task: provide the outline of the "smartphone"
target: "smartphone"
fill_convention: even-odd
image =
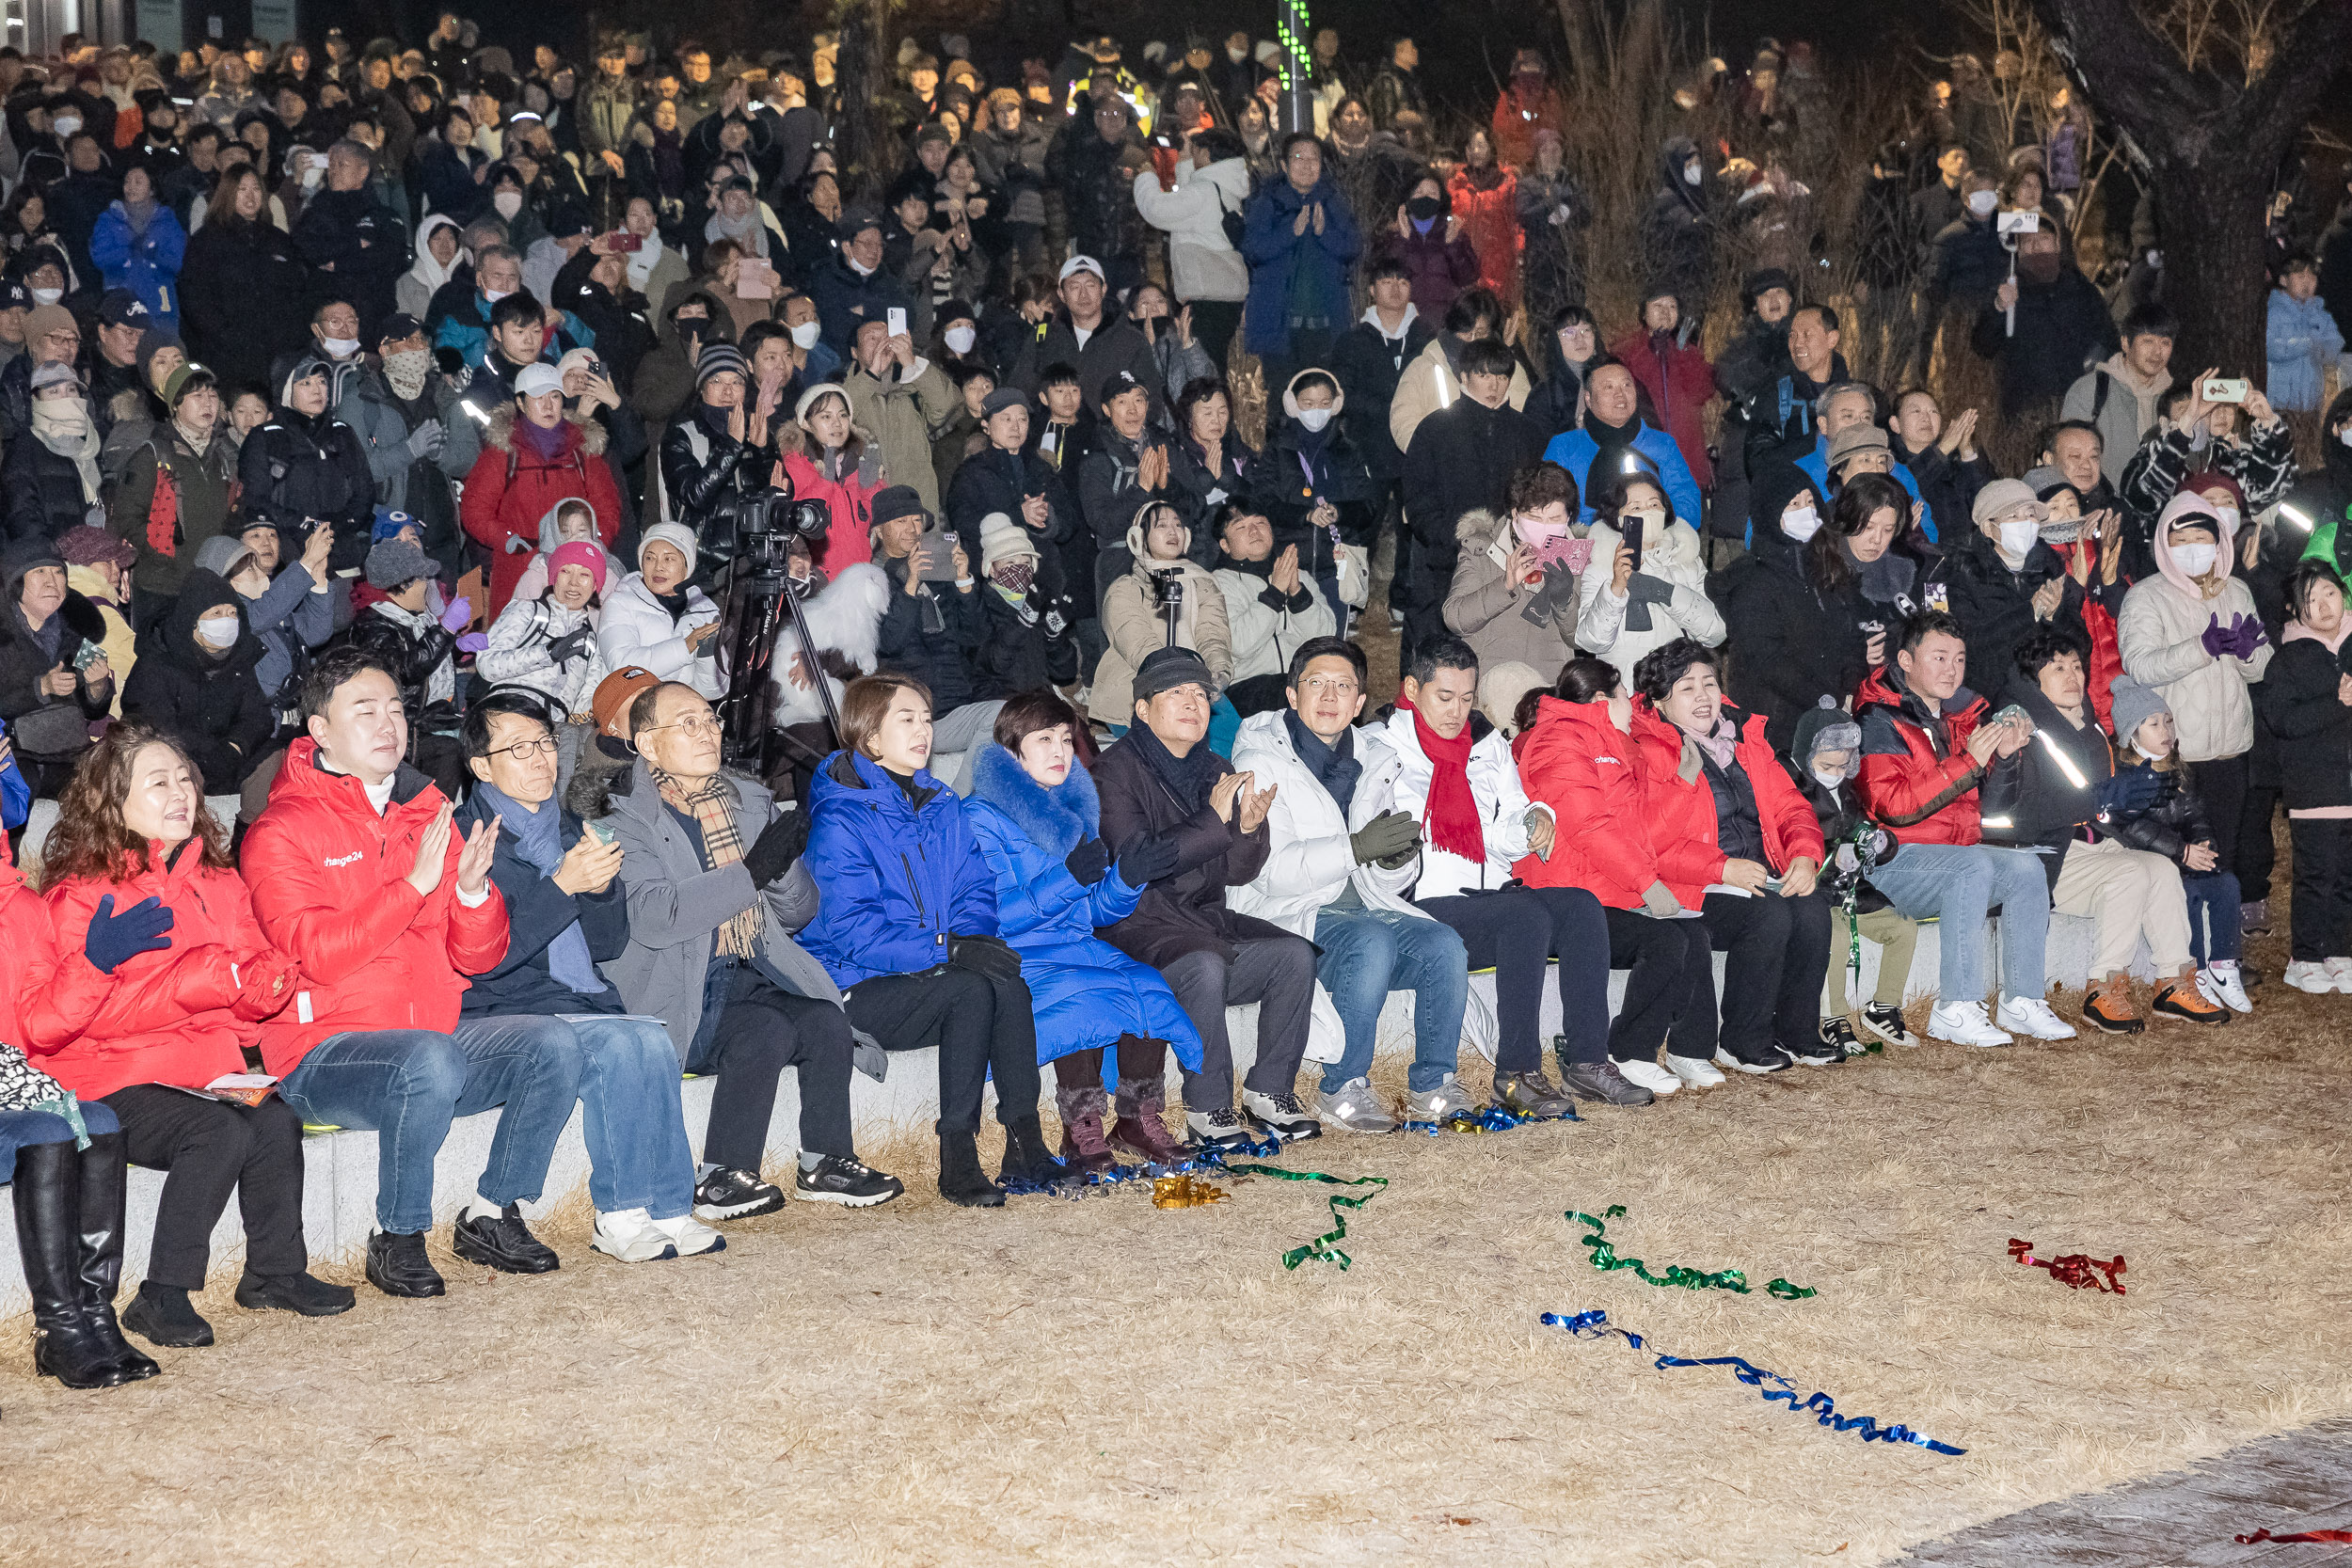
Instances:
[[[2039,232],[2041,226],[2040,215],[2036,211],[2002,212],[1996,215],[1996,232],[2002,235]]]
[[[643,238],[628,230],[618,230],[607,236],[607,250],[622,253],[635,253],[643,247]]]
[[[754,259],[742,261],[739,273],[736,291],[739,298],[764,300],[775,297],[777,276],[766,261]]]
[[[597,821],[589,821],[583,825],[584,832],[595,839],[599,845],[610,846],[614,842],[615,836],[612,831]]]
[[[914,560],[920,581],[952,583],[959,578],[953,562],[952,538],[938,518],[932,518],[916,539]]]
[[[1621,537],[1624,545],[1632,551],[1637,569],[1644,546],[1647,517],[1642,513],[1626,514],[1620,518]]]
[[[888,333],[891,337],[907,336],[909,331],[907,312],[904,308],[888,308],[886,314]]]
[[[2201,396],[2206,403],[2237,404],[2245,402],[2251,386],[2247,379],[2209,378],[2201,384]]]

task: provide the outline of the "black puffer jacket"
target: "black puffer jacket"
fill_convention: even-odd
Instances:
[[[2279,740],[2283,801],[2289,811],[2352,805],[2352,709],[2339,700],[2340,680],[2346,672],[2345,659],[2321,641],[2296,627],[2281,641],[2262,681],[2251,689],[2257,705]]]
[[[2037,541],[2027,552],[2022,569],[2012,573],[1988,535],[1971,526],[1963,535],[1948,530],[1943,542],[1947,553],[1930,570],[1921,590],[1930,607],[1946,609],[1961,622],[1967,646],[1967,683],[1979,691],[2001,691],[2014,673],[2013,657],[2016,645],[2036,625],[2032,596],[2054,579],[2065,581],[2061,598],[2050,624],[2073,637],[2086,651],[2092,643],[2084,616],[2084,594],[2051,546]]]
[[[127,721],[148,724],[174,739],[196,764],[206,794],[226,794],[241,786],[259,760],[275,728],[274,715],[255,674],[263,648],[247,623],[244,599],[216,573],[199,567],[189,572],[166,619],[141,641],[138,657],[123,689],[123,717]],[[230,649],[216,655],[198,642],[196,629],[202,613],[224,605],[235,607],[239,637]]]
[[[991,627],[980,600],[981,584],[965,594],[951,583],[932,582],[928,599],[907,592],[907,560],[903,558],[878,561],[890,583],[890,598],[877,636],[878,669],[909,675],[924,683],[931,692],[934,719],[975,699],[974,657]],[[936,609],[936,629],[932,629],[934,619],[926,609]]]
[[[330,414],[304,416],[281,406],[271,420],[248,435],[239,458],[244,507],[248,515],[267,520],[278,528],[284,542],[280,554],[290,559],[300,554],[310,520],[324,520],[335,526],[338,538],[330,563],[336,570],[362,566],[370,545],[374,486],[364,445],[356,433]]]
[[[2157,804],[2136,816],[2113,819],[2102,825],[2104,834],[2133,848],[2159,854],[2178,863],[2191,845],[2215,845],[2216,838],[2201,799],[2186,788],[2185,771],[2177,767],[2156,771],[2162,789]],[[2119,748],[2120,768],[2152,766],[2126,745]]]
[[[6,486],[8,536],[11,539],[41,537],[55,540],[71,529],[89,522],[90,502],[85,494],[78,467],[73,460],[52,451],[28,429],[8,442],[5,459],[0,461],[0,485]]]
[[[1862,622],[1883,617],[1851,587],[1839,594],[1823,594],[1811,582],[1802,548],[1784,532],[1759,529],[1752,547],[1708,582],[1708,594],[1721,611],[1733,653],[1726,689],[1739,705],[1766,717],[1768,736],[1777,751],[1789,747],[1797,721],[1824,695],[1840,704],[1854,693],[1869,668]],[[1777,517],[1798,489],[1811,489],[1810,482],[1793,468],[1782,468],[1758,483],[1758,515]],[[1817,509],[1828,510],[1815,491]]]
[[[733,558],[736,528],[720,515],[727,503],[766,486],[777,457],[772,444],[755,445],[729,435],[724,412],[695,401],[690,404],[663,435],[660,453],[661,482],[671,518],[695,531],[702,562],[713,569]]]
[[[427,616],[421,630],[414,632],[382,612],[379,606],[371,606],[330,641],[328,646],[347,646],[364,652],[393,674],[401,689],[403,703],[409,716],[413,754],[415,736],[430,729],[437,733],[452,730],[457,716],[453,704],[428,706],[427,694],[433,671],[453,652],[456,637]]]

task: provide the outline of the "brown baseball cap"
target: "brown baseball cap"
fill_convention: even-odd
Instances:
[[[599,683],[592,696],[591,705],[594,721],[599,734],[628,739],[626,729],[628,709],[641,693],[661,683],[661,678],[644,667],[630,665],[612,672]]]

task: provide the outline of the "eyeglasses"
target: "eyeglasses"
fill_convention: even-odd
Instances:
[[[548,736],[536,739],[521,741],[506,747],[492,749],[485,754],[492,755],[510,754],[526,759],[535,754],[555,755],[559,750],[559,742],[554,736]]]
[[[1359,684],[1351,677],[1311,677],[1300,683],[1300,689],[1310,695],[1331,694],[1343,697],[1355,694],[1359,690]]]
[[[723,725],[714,716],[695,716],[671,724],[644,726],[637,733],[641,735],[662,729],[679,729],[691,736],[719,736],[723,731]]]

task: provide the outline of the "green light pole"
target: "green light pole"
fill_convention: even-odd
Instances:
[[[1310,84],[1311,24],[1306,0],[1282,0],[1276,23],[1277,40],[1282,50],[1276,64],[1282,90],[1279,100],[1279,130],[1285,135],[1296,132],[1314,133],[1313,94]]]

